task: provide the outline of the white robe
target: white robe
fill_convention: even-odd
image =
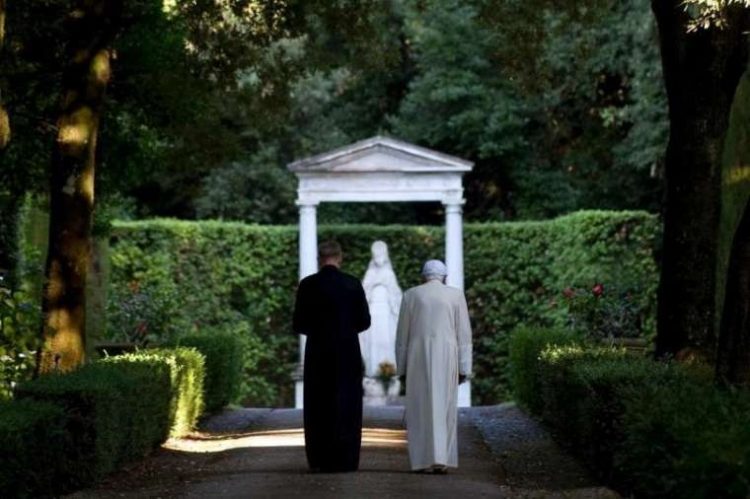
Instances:
[[[433,465],[458,467],[457,430],[457,408],[458,374],[470,375],[472,366],[472,350],[471,329],[465,297],[459,289],[447,286],[436,280],[431,280],[424,284],[410,289],[404,293],[399,316],[396,344],[397,371],[399,375],[406,375],[406,418],[410,463],[413,470],[427,468]]]

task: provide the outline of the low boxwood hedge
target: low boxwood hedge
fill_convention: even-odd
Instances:
[[[243,345],[241,339],[236,335],[228,333],[212,334],[191,335],[180,339],[178,344],[181,346],[194,348],[205,357],[205,382],[204,387],[205,409],[209,412],[218,411],[234,400],[237,395],[241,380],[243,364]]]
[[[204,391],[204,356],[194,348],[181,348],[171,349],[150,349],[97,361],[66,374],[50,374],[22,384],[16,390],[16,399],[0,405],[0,489],[6,497],[53,497],[89,485],[123,464],[142,457],[171,436],[180,436],[193,429],[202,412]]]
[[[31,399],[49,402],[61,407],[67,414],[65,429],[72,439],[72,451],[65,457],[70,463],[68,470],[69,486],[73,488],[90,484],[115,469],[118,465],[144,455],[151,449],[165,440],[169,431],[169,414],[171,393],[169,367],[165,362],[156,360],[141,360],[119,364],[104,362],[92,363],[68,374],[50,374],[20,385],[16,396],[21,399]]]
[[[522,405],[541,417],[561,443],[582,458],[597,476],[624,492],[639,497],[677,497],[686,498],[729,497],[746,498],[750,493],[750,426],[746,423],[750,409],[750,392],[716,388],[704,371],[657,362],[618,350],[574,344],[563,334],[548,331],[546,338],[560,336],[562,345],[541,341],[542,330],[518,330],[511,344],[512,349],[518,347],[521,351],[512,352],[514,379],[520,382],[515,391]]]
[[[41,497],[54,497],[61,483],[66,483],[66,454],[71,451],[70,442],[65,431],[66,414],[62,408],[54,404],[28,400],[0,402],[0,470],[0,490],[4,497],[22,498]]]
[[[550,345],[566,345],[576,343],[577,338],[571,331],[529,326],[523,326],[511,333],[509,358],[510,370],[510,378],[513,389],[513,395],[516,401],[531,411],[536,413],[541,411],[543,403],[539,378],[536,374],[536,369],[529,368],[536,365],[542,352]]]
[[[199,351],[193,348],[182,347],[178,348],[169,348],[149,349],[123,355],[106,358],[101,362],[112,363],[127,367],[130,363],[149,362],[155,362],[166,363],[169,369],[171,386],[169,420],[169,437],[180,437],[193,430],[203,412],[204,406],[205,358]]]

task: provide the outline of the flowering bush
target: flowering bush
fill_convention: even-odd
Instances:
[[[598,340],[616,338],[635,338],[643,336],[643,323],[645,312],[642,307],[634,297],[637,293],[630,289],[620,288],[596,282],[590,289],[580,288],[566,288],[563,293],[568,309],[568,322],[572,329],[582,332],[588,338]]]

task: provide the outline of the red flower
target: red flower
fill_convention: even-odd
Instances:
[[[602,295],[604,291],[604,287],[602,283],[598,283],[593,286],[592,291],[593,294],[598,297]]]

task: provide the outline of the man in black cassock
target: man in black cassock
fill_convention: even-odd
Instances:
[[[338,242],[322,242],[318,247],[320,271],[303,279],[298,288],[293,320],[294,332],[307,335],[304,363],[304,414],[305,446],[309,466],[312,471],[333,472],[354,471],[358,469],[361,440],[363,391],[362,387],[363,367],[358,334],[370,327],[370,314],[364,291],[358,279],[341,271],[342,252]]]

